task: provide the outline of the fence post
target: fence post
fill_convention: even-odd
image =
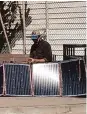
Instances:
[[[26,54],[26,33],[25,20],[25,1],[22,2],[23,6],[23,54]]]
[[[48,16],[48,4],[46,0],[45,4],[46,10],[46,35],[47,37],[46,39],[49,43],[48,31],[49,27]]]

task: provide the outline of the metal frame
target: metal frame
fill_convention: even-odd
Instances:
[[[49,43],[49,35],[48,37],[49,33],[48,35],[49,26],[48,15],[48,2],[46,0],[45,4],[46,10],[46,34],[47,38],[46,38]]]
[[[76,59],[80,58],[84,58],[83,59],[86,64],[86,44],[63,44],[63,60],[73,59],[78,58]],[[75,55],[75,48],[84,48],[84,55]]]

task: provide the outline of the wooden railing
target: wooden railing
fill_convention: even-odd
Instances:
[[[19,63],[27,63],[29,56],[30,55],[18,54],[0,54],[0,63],[5,63],[12,62],[16,63],[14,62]]]
[[[16,63],[27,63],[29,58],[29,57],[28,53],[27,55],[21,54],[0,54],[0,64],[3,63],[9,63],[13,62]],[[56,61],[56,55],[52,55],[52,61]]]

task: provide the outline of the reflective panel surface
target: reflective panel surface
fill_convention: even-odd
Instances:
[[[59,72],[58,67],[59,69],[58,64],[59,63],[44,63],[42,64],[33,64],[33,68],[32,77],[33,81],[32,79],[33,82],[34,90],[34,95],[59,95]]]

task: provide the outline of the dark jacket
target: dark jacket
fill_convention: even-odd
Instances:
[[[52,52],[50,44],[48,42],[41,39],[42,40],[37,43],[38,44],[33,44],[30,51],[30,57],[36,59],[44,59],[48,62],[51,62],[52,60]]]

